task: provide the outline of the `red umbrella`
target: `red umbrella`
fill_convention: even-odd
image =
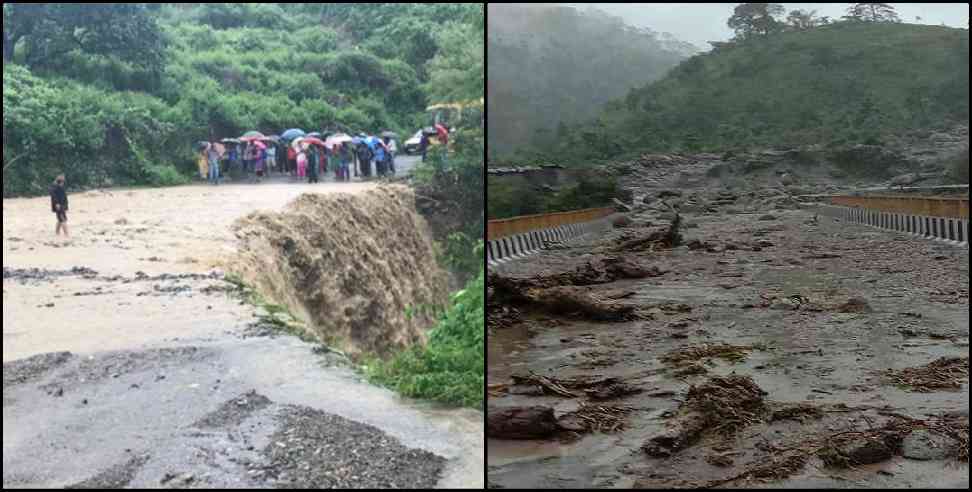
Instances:
[[[324,141],[317,138],[311,137],[306,137],[300,140],[302,144],[307,144],[314,145],[327,148],[327,146]]]

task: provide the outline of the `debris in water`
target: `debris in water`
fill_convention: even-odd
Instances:
[[[677,350],[662,357],[662,361],[674,366],[681,368],[690,366],[694,363],[705,359],[720,358],[735,363],[741,362],[747,358],[749,352],[755,348],[751,346],[736,346],[725,344],[712,345],[708,344],[702,344],[704,345],[687,347]]]
[[[731,436],[741,429],[759,421],[765,411],[764,398],[767,394],[749,377],[735,376],[713,377],[704,384],[690,388],[678,415],[665,432],[650,439],[641,449],[651,457],[669,457],[673,454],[695,444],[704,434],[709,432],[724,436]]]
[[[540,439],[552,436],[558,431],[557,421],[552,408],[541,406],[533,406],[531,407],[518,407],[490,409],[487,416],[487,436],[493,438],[523,440]]]
[[[946,357],[937,360],[925,366],[914,368],[908,368],[900,371],[888,370],[883,374],[889,382],[912,391],[922,393],[929,393],[937,391],[960,391],[963,386],[963,380],[967,381],[969,373],[969,358],[950,358]]]

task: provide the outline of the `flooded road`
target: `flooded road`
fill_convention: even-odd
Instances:
[[[314,345],[260,326],[254,309],[240,301],[222,276],[236,249],[230,224],[254,210],[278,210],[302,193],[357,193],[377,186],[371,183],[325,183],[313,185],[269,181],[261,184],[194,185],[174,188],[94,191],[70,196],[71,241],[53,238],[54,225],[48,198],[3,200],[3,237],[4,487],[62,487],[77,484],[104,487],[267,487],[291,484],[310,486],[362,484],[373,486],[483,488],[483,413],[441,408],[402,399],[390,391],[367,384],[343,360]],[[322,427],[325,414],[342,421]]]
[[[488,483],[501,487],[691,488],[714,482],[716,487],[852,488],[857,487],[967,487],[968,464],[949,460],[920,461],[899,457],[855,469],[833,469],[811,459],[806,468],[775,480],[726,480],[777,459],[784,449],[803,446],[830,434],[881,425],[893,414],[931,420],[953,412],[968,415],[968,376],[956,375],[957,388],[919,392],[888,384],[885,371],[920,367],[945,357],[968,358],[968,249],[821,219],[817,224],[811,212],[777,211],[772,221],[748,214],[687,217],[694,227],[683,232],[686,242],[697,239],[713,247],[636,253],[610,251],[624,230],[576,243],[565,251],[551,251],[498,267],[497,273],[515,279],[550,278],[566,272],[585,271],[600,258],[620,256],[645,268],[657,267],[665,273],[653,278],[625,279],[577,288],[640,310],[636,319],[606,322],[524,308],[522,322],[507,328],[491,327],[488,339],[488,384],[511,384],[509,391],[489,399],[490,412],[517,407],[547,406],[559,420],[588,404],[631,408],[621,430],[529,440],[488,439]],[[680,411],[690,388],[719,376],[747,375],[765,392],[770,410],[798,405],[839,409],[800,423],[785,420],[757,422],[725,441],[713,434],[667,458],[651,458],[641,449],[651,437],[663,434]],[[535,397],[527,386],[512,385],[513,376],[531,373],[558,381],[615,378],[638,392],[600,402],[589,397],[567,398],[550,393]],[[662,358],[681,350],[725,345],[742,348],[741,359],[701,358],[693,373],[681,374]],[[861,298],[868,308],[860,311],[841,307]]]

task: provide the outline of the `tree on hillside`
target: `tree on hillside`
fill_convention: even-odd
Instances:
[[[736,32],[736,37],[740,39],[746,39],[754,37],[763,37],[781,31],[784,25],[776,19],[786,12],[781,4],[757,3],[743,3],[736,7],[733,14],[728,21],[728,26]]]
[[[878,3],[859,3],[851,5],[847,10],[848,15],[846,17],[850,19],[865,22],[901,22],[894,8],[890,4]]]
[[[791,28],[797,30],[808,30],[817,27],[823,23],[822,19],[818,18],[816,10],[809,11],[803,10],[792,10],[786,19],[786,24]]]
[[[160,71],[164,63],[165,41],[162,31],[150,14],[145,4],[17,3],[4,3],[3,8],[3,63],[14,61],[15,48],[21,44],[25,47],[22,63],[30,67],[53,67],[69,53],[79,51],[88,54],[112,57],[146,70]]]
[[[441,31],[438,36],[439,52],[429,63],[430,79],[427,88],[434,102],[465,101],[482,98],[484,93],[485,30],[484,11],[480,9],[478,17],[472,17],[470,24],[452,24]]]

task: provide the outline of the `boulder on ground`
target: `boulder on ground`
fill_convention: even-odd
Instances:
[[[551,436],[558,431],[558,424],[552,408],[541,406],[533,406],[531,407],[515,407],[492,409],[488,412],[487,421],[487,436],[500,439],[543,439]]]

